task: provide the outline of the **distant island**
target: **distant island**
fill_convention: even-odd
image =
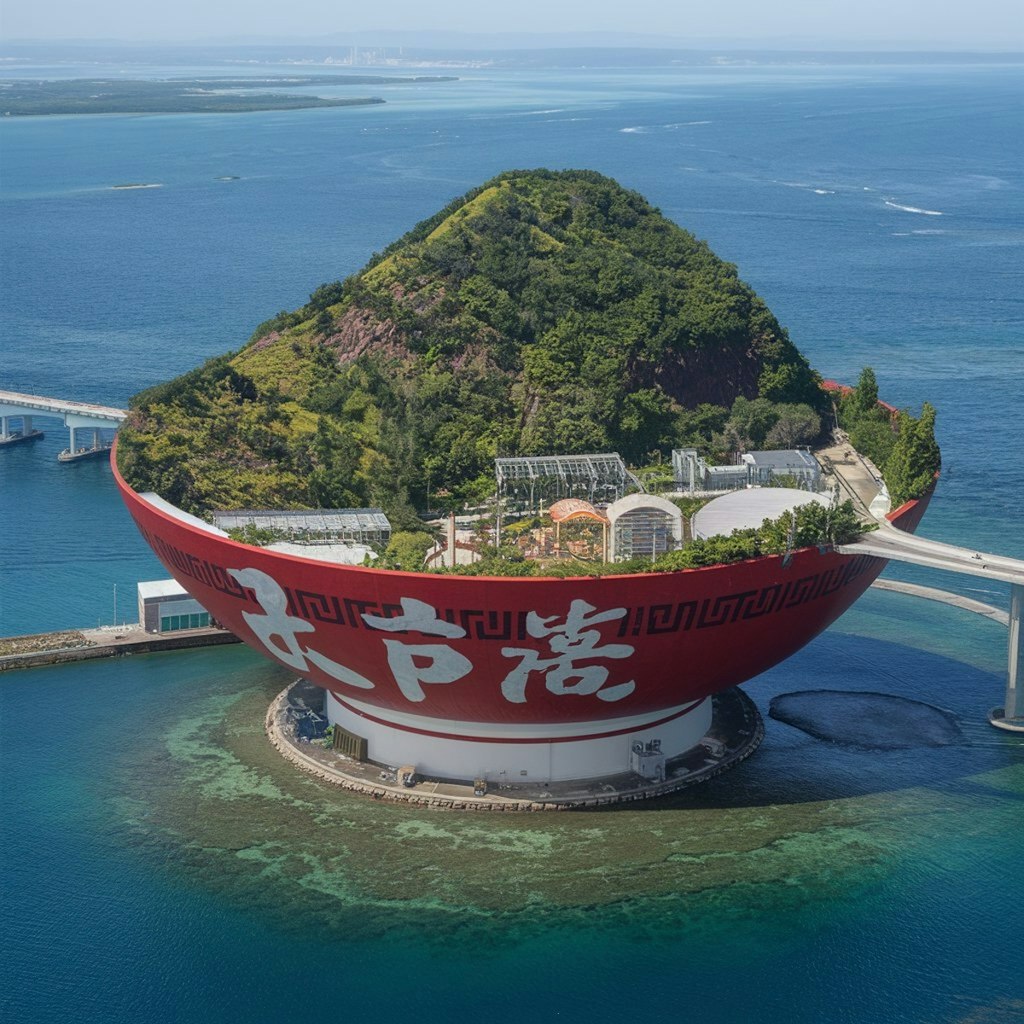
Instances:
[[[5,116],[99,114],[225,113],[355,106],[385,103],[380,97],[327,98],[315,95],[258,91],[344,85],[349,86],[417,84],[456,81],[454,76],[384,76],[353,74],[328,75],[178,78],[153,80],[124,79],[16,80],[0,84],[0,112]]]

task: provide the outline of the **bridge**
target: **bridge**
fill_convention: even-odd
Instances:
[[[33,425],[34,418],[61,418],[70,433],[69,447],[61,457],[64,461],[106,450],[100,440],[100,429],[116,430],[127,415],[126,411],[118,408],[0,390],[0,447],[19,442],[28,441],[44,436]],[[91,430],[92,447],[87,448],[80,447],[77,432],[83,429]],[[21,419],[20,429],[15,429],[13,422]]]
[[[1021,693],[1021,685],[1024,680],[1024,631],[1020,628],[1024,612],[1024,561],[931,540],[896,529],[883,517],[883,509],[888,507],[889,501],[879,474],[871,464],[842,441],[836,446],[821,454],[827,470],[833,473],[841,489],[853,499],[864,519],[877,525],[878,529],[862,535],[856,541],[835,547],[840,553],[864,555],[954,572],[1010,584],[1010,605],[1008,619],[1008,664],[1006,692],[1002,714],[992,713],[989,718],[993,725],[1024,732],[1024,697]]]

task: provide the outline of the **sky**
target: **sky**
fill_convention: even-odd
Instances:
[[[45,0],[2,0],[0,7],[0,40],[112,39],[161,42],[267,38],[308,42],[320,36],[399,29],[484,33],[525,33],[626,32],[647,34],[670,45],[729,44],[764,45],[801,43],[825,48],[892,47],[956,49],[1024,49],[1024,4],[1019,0],[719,0],[517,0],[511,3],[491,3],[483,0],[389,0],[358,4],[350,0],[290,0],[286,3],[257,0]]]

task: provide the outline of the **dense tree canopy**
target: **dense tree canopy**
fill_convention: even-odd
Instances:
[[[823,397],[815,374],[760,298],[705,244],[666,219],[642,197],[593,172],[514,171],[501,175],[454,202],[373,258],[361,274],[316,288],[305,307],[263,323],[243,349],[136,397],[119,442],[120,466],[130,482],[197,513],[224,507],[383,506],[399,527],[414,527],[413,507],[426,507],[426,490],[458,502],[477,499],[492,490],[496,455],[616,450],[634,464],[694,439],[786,444],[811,440],[820,428]],[[743,420],[735,438],[725,438],[728,423]]]
[[[929,403],[924,403],[920,418],[915,418],[905,410],[900,412],[879,403],[877,381],[873,370],[867,366],[860,375],[857,387],[846,392],[840,400],[838,409],[840,422],[849,435],[854,448],[871,459],[884,476],[894,509],[909,500],[923,496],[933,484],[941,465],[941,454],[935,435],[936,409]]]

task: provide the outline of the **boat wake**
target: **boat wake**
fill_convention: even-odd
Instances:
[[[885,205],[892,208],[906,212],[922,215],[935,216],[939,216],[943,215],[942,211],[931,210],[900,204],[889,200],[885,200]]]

